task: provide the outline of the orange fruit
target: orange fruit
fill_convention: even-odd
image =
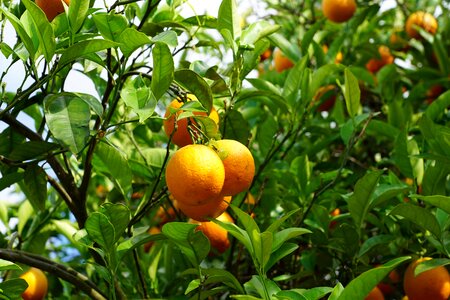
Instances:
[[[450,275],[446,268],[442,266],[420,273],[418,276],[414,277],[414,270],[419,263],[425,261],[433,259],[429,257],[424,257],[412,262],[405,271],[403,284],[404,286],[404,291],[410,300],[426,300],[430,299],[437,300],[447,300],[450,295]]]
[[[273,53],[273,57],[274,67],[277,72],[280,73],[285,70],[292,68],[294,65],[294,64],[290,59],[285,56],[279,48],[276,48]]]
[[[58,15],[64,12],[64,7],[62,1],[63,0],[36,0],[35,2],[44,12],[50,22]],[[68,5],[70,4],[70,0],[64,0],[64,2]]]
[[[325,17],[331,21],[338,23],[344,22],[350,19],[354,14],[356,10],[356,4],[354,0],[322,0],[322,10]]]
[[[177,216],[176,213],[175,209],[172,207],[166,208],[162,206],[160,206],[154,217],[153,221],[161,226],[168,222],[175,220]],[[174,201],[173,200],[174,207],[177,208],[178,206],[178,202]]]
[[[249,192],[248,192],[244,200],[244,203],[247,205],[255,205],[256,203],[256,201],[253,195]]]
[[[211,246],[215,249],[220,253],[222,253],[226,251],[230,245],[228,237],[228,232],[216,223],[208,221],[209,222],[201,222],[199,226],[195,229],[198,231],[202,231],[205,236],[209,239]],[[224,222],[234,222],[230,215],[226,212],[225,212],[218,217],[217,216],[217,220]]]
[[[260,61],[262,62],[269,58],[271,56],[272,52],[273,51],[269,48],[265,50],[260,56]]]
[[[366,297],[365,300],[384,300],[384,297],[382,293],[378,287],[376,285]]]
[[[340,215],[340,209],[338,208],[334,209],[330,214],[330,215],[335,217],[336,216]]]
[[[165,119],[163,122],[163,127],[166,134],[169,138],[172,134],[172,143],[176,144],[177,146],[181,147],[194,143],[188,129],[188,124],[190,123],[197,124],[193,118],[184,118],[179,120],[175,119],[184,111],[179,109],[175,114],[171,114],[171,109],[178,109],[182,107],[184,103],[178,99],[174,99],[169,105],[166,109],[165,116],[164,114]],[[209,117],[217,124],[219,123],[219,116],[216,110],[212,107]],[[188,101],[198,101],[194,95],[188,94]],[[194,115],[203,116],[207,116],[207,112],[193,112]],[[176,132],[174,134],[175,126],[175,122],[177,126]],[[192,131],[194,129],[191,127]]]
[[[48,281],[46,276],[40,269],[32,267],[26,272],[19,277],[23,279],[27,282],[28,286],[26,290],[22,294],[22,298],[26,300],[42,300],[46,296],[48,288]]]
[[[394,58],[391,54],[389,48],[383,45],[379,46],[378,50],[380,57],[381,58],[373,58],[369,60],[366,64],[366,69],[371,72],[374,73],[378,72],[382,67],[388,64],[392,64],[394,62]]]
[[[200,222],[209,221],[209,219],[213,219],[218,217],[227,209],[232,199],[230,195],[226,197],[221,196],[217,198],[212,200],[205,204],[201,205],[190,205],[179,202],[178,205],[179,209],[188,217],[192,219]]]
[[[341,63],[343,59],[343,55],[341,51],[339,51],[336,56],[335,59],[335,63],[337,64]],[[324,53],[326,54],[328,51],[328,46],[324,44],[322,47]]]
[[[336,93],[334,93],[330,92],[337,88],[333,85],[325,85],[327,86],[320,87],[313,98],[313,100],[312,104],[313,104],[319,101],[321,103],[317,108],[318,111],[327,111],[333,107],[336,100]],[[325,100],[321,98],[326,97]]]
[[[214,149],[215,149],[222,160],[225,171],[225,178],[221,194],[227,196],[235,195],[248,189],[252,183],[255,172],[255,166],[253,157],[249,149],[241,143],[237,141],[229,139],[217,140],[212,144]]]
[[[418,11],[411,14],[408,18],[406,22],[405,29],[407,33],[411,38],[420,39],[421,37],[420,33],[414,26],[420,27],[430,34],[434,35],[437,31],[438,25],[436,18],[432,15],[426,12]]]
[[[221,159],[213,149],[204,145],[196,144],[192,144],[181,148],[172,155],[167,164],[165,175],[166,175],[166,183],[169,191],[178,202],[190,205],[201,205],[218,198],[222,191],[225,179],[225,169]]]
[[[148,231],[149,234],[152,235],[158,234],[161,233],[161,229],[159,227],[153,226]],[[153,246],[154,242],[155,241],[151,241],[145,244],[144,245],[144,250],[146,253],[149,252],[150,248]]]

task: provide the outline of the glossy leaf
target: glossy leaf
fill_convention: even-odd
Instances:
[[[347,110],[350,116],[353,117],[359,113],[361,105],[360,102],[360,92],[358,80],[347,67],[344,72],[345,76],[344,94]]]
[[[130,211],[128,207],[123,204],[118,204],[106,203],[101,207],[100,212],[103,214],[110,220],[114,227],[115,236],[114,243],[118,242],[122,235],[124,234],[130,220]]]
[[[227,111],[224,117],[220,127],[223,138],[232,139],[236,140],[244,144],[247,144],[250,132],[249,126],[248,124],[240,112],[236,110],[231,109]]]
[[[420,195],[412,195],[409,197],[413,198],[417,198],[425,202],[441,209],[450,214],[450,197],[441,195],[422,196]]]
[[[114,226],[111,220],[105,214],[98,212],[92,212],[86,221],[85,228],[87,232],[94,242],[98,243],[101,248],[109,253],[113,251],[114,244],[116,239],[116,235]]]
[[[69,93],[60,93],[62,94],[49,95],[44,100],[44,110],[47,123],[54,137],[62,144],[69,147],[72,152],[78,153],[83,149],[86,144],[87,139],[90,133],[89,129],[90,113],[89,105],[84,101],[77,97]]]
[[[71,29],[73,33],[76,33],[82,26],[85,20],[88,13],[88,12],[90,1],[86,0],[71,0],[70,2],[68,14],[68,18]]]
[[[294,227],[289,227],[291,228],[287,228],[275,233],[274,234],[273,238],[272,251],[275,251],[279,249],[285,242],[289,240],[297,237],[304,234],[313,233],[309,230],[304,228]]]
[[[450,264],[450,259],[446,258],[434,258],[432,259],[423,261],[416,266],[414,270],[414,275],[417,276],[423,272],[434,269],[434,268],[439,267],[445,266]]]
[[[241,35],[240,18],[237,8],[236,0],[223,0],[219,8],[217,28],[220,33],[223,30],[228,30],[231,34],[232,40],[236,40]]]
[[[124,55],[129,56],[136,50],[141,47],[150,43],[151,43],[151,41],[149,37],[143,33],[133,28],[126,28],[120,35],[118,38],[118,42],[120,42],[120,48]]]
[[[8,11],[0,7],[0,10],[2,13],[8,20],[13,26],[17,34],[28,52],[29,55],[32,60],[34,60],[37,49],[35,47],[31,38],[28,34],[20,20],[14,15]],[[20,55],[19,56],[22,60],[26,60],[28,58]]]
[[[116,43],[112,41],[99,39],[94,39],[90,40],[82,41],[71,46],[65,50],[61,56],[58,64],[60,69],[67,64],[72,62],[77,59],[87,55],[95,53],[110,48],[119,46],[120,44]]]
[[[162,231],[165,236],[171,241],[179,247],[179,248],[188,259],[193,266],[198,266],[208,254],[210,250],[210,244],[207,237],[200,231],[195,231],[196,226],[198,225],[179,222],[171,222],[166,224],[162,227]]]
[[[168,45],[169,46],[174,47],[178,46],[177,34],[176,32],[171,30],[167,30],[155,36],[150,40],[155,43],[160,42]]]
[[[366,175],[357,181],[353,193],[348,200],[348,208],[357,228],[361,228],[369,210],[370,204],[370,199],[376,188],[379,179],[383,171],[375,171],[366,174]]]
[[[182,86],[196,96],[198,100],[209,113],[212,108],[213,101],[211,89],[207,83],[200,75],[193,71],[188,69],[183,69],[181,70],[177,70],[174,75],[175,80]]]
[[[375,286],[384,278],[395,268],[399,265],[406,261],[410,259],[410,257],[400,257],[390,261],[386,263],[381,266],[377,267],[363,273],[356,278],[351,281],[344,289],[340,295],[337,299],[340,300],[345,300],[364,299]]]
[[[424,208],[414,205],[406,203],[403,203],[396,206],[390,213],[392,215],[399,215],[416,224],[425,230],[427,230],[434,235],[438,240],[441,236],[441,229],[437,220],[435,216],[428,210]]]
[[[52,26],[50,25],[44,12],[33,2],[29,0],[23,0],[22,2],[30,13],[32,19],[37,29],[36,31],[39,42],[39,50],[41,50],[45,58],[48,63],[52,60],[56,47],[55,38]]]
[[[5,259],[0,259],[0,271],[13,270],[22,270],[22,268],[18,265],[10,261],[4,260]]]
[[[395,238],[393,235],[385,235],[381,234],[383,235],[379,235],[371,237],[364,242],[361,246],[358,256],[361,257],[378,245],[388,244],[392,242]]]
[[[221,283],[226,285],[232,288],[240,293],[244,293],[244,290],[242,286],[233,274],[227,271],[222,269],[213,268],[210,268],[206,269],[202,269],[202,274],[206,276],[208,278],[206,284],[217,283]]]
[[[154,46],[152,51],[153,61],[153,70],[152,75],[151,88],[156,99],[159,100],[168,89],[170,86],[174,78],[174,62],[169,48],[165,43],[157,42]]]
[[[93,162],[96,171],[110,176],[110,178],[115,184],[124,197],[128,197],[128,194],[131,190],[132,174],[129,165],[125,156],[116,148],[105,143],[99,143],[95,150]]]
[[[9,279],[0,283],[0,295],[4,295],[9,297],[11,295],[21,295],[25,290],[28,286],[27,282],[24,280],[20,278],[12,278],[14,279]],[[12,299],[16,299],[18,298],[14,298]],[[5,298],[8,299],[10,298]]]
[[[261,39],[279,30],[281,26],[277,25],[273,25],[266,21],[259,21],[249,25],[246,29],[243,30],[241,35],[240,42],[241,45],[252,45],[254,44]]]
[[[273,251],[270,257],[265,266],[266,271],[270,270],[273,266],[283,258],[295,251],[299,247],[297,244],[293,243],[283,243],[277,250]]]
[[[33,159],[38,158],[44,159],[46,156],[51,154],[51,151],[56,149],[60,146],[54,143],[50,143],[39,141],[30,141],[18,145],[13,149],[8,158],[15,161],[24,161]]]
[[[100,13],[93,15],[93,19],[97,28],[104,39],[116,42],[119,42],[119,37],[124,30],[128,27],[128,22],[126,18],[122,15],[112,13],[106,14],[108,13]]]
[[[141,76],[137,76],[133,78],[126,81],[120,93],[120,95],[125,104],[131,108],[139,117],[139,122],[143,122],[152,116],[157,104],[157,100],[151,89],[144,80]]]
[[[45,203],[47,199],[47,185],[46,174],[44,170],[40,166],[36,165],[30,165],[26,170],[23,181],[22,190],[29,201],[33,207],[37,211],[45,209]]]

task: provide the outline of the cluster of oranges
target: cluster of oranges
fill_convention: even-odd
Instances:
[[[167,163],[165,175],[167,185],[174,208],[182,212],[186,217],[190,218],[189,222],[199,224],[196,230],[201,230],[209,239],[213,248],[220,252],[225,251],[229,245],[227,232],[218,225],[208,220],[217,219],[226,222],[233,222],[232,218],[226,212],[232,197],[248,189],[252,183],[255,171],[254,159],[249,149],[241,143],[232,139],[210,140],[207,145],[194,143],[201,135],[201,129],[193,117],[185,118],[179,118],[184,111],[182,107],[184,102],[175,99],[169,105],[166,111],[164,123],[164,130],[173,143],[180,147],[171,157]],[[210,113],[202,112],[194,112],[195,116],[210,117],[218,126],[219,120],[219,115],[213,107]],[[159,228],[153,226],[148,233],[152,234],[159,233]],[[188,95],[188,101],[197,101],[194,95]]]
[[[407,268],[403,277],[403,289],[406,295],[401,300],[447,300],[450,296],[450,275],[448,271],[445,267],[441,266],[431,269],[421,273],[417,276],[413,275],[418,264],[424,261],[427,261],[433,259],[429,257],[423,257],[412,262]],[[391,295],[394,291],[392,284],[397,284],[401,282],[401,278],[397,270],[393,270],[389,275],[388,282],[379,283],[367,296],[364,300],[384,300],[386,295]]]

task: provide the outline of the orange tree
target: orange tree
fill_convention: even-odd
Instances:
[[[216,15],[184,15],[184,1],[136,0],[110,2],[73,0],[56,9],[58,16],[50,17],[32,0],[0,2],[1,97],[0,102],[0,191],[12,185],[22,200],[0,202],[1,233],[0,238],[0,296],[7,299],[20,298],[28,283],[20,277],[31,267],[44,271],[48,280],[48,297],[67,299],[86,296],[96,299],[215,298],[274,299],[364,299],[373,290],[382,291],[386,299],[400,299],[407,291],[402,283],[408,260],[429,256],[414,268],[415,275],[438,268],[443,279],[450,260],[449,235],[450,145],[449,114],[450,38],[448,2],[441,1],[404,1],[386,10],[382,1],[278,1],[260,1],[261,8],[250,13],[248,25],[241,26],[240,9],[234,0],[222,0]],[[215,215],[221,200],[224,175],[215,176],[235,147],[228,146],[222,154],[216,146],[219,139],[235,140],[249,148],[255,167],[253,180],[245,174],[245,190],[226,198],[231,218],[212,220],[200,226],[184,215],[170,191],[192,191],[182,197],[194,215]],[[204,144],[218,154],[217,167],[211,168],[201,154],[188,161],[201,167],[181,166],[187,176],[178,176],[176,163],[169,189],[166,183],[166,165],[180,148],[171,141],[179,129],[187,143]],[[214,177],[214,199],[198,197],[210,188],[203,172],[209,166]],[[84,83],[71,84],[72,73],[81,72],[97,92],[87,94]],[[282,68],[277,65],[276,54],[289,62]],[[247,165],[237,159],[232,169]],[[377,62],[376,68],[366,68],[370,60]],[[212,206],[211,212],[204,212],[205,201]],[[408,17],[418,11],[410,22]]]

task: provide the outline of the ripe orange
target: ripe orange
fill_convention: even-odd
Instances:
[[[220,253],[222,253],[226,251],[230,245],[228,237],[228,232],[216,223],[212,222],[201,222],[199,226],[195,229],[201,231],[202,231],[205,236],[209,239],[211,246],[215,249]],[[226,212],[225,212],[218,217],[217,216],[217,220],[224,222],[234,222],[230,215]]]
[[[179,202],[178,205],[179,209],[188,217],[192,219],[200,222],[209,221],[209,219],[213,219],[218,217],[228,208],[230,201],[231,203],[232,198],[231,196],[223,197],[221,196],[212,200],[205,204],[201,205],[190,205]]]
[[[153,221],[161,226],[167,223],[168,222],[175,220],[177,216],[176,213],[175,209],[172,207],[166,208],[162,206],[160,206],[154,217]],[[176,201],[172,201],[173,204],[176,209],[178,206],[178,202]]]
[[[221,159],[213,149],[204,145],[194,144],[183,147],[176,151],[167,163],[166,172],[166,183],[169,191],[178,202],[190,205],[199,205],[207,203],[213,199],[217,199],[221,193],[224,184],[225,176],[225,169]]]
[[[272,54],[272,50],[269,48],[265,50],[260,56],[260,61],[262,62],[269,58]]]
[[[352,17],[356,10],[356,4],[354,0],[322,0],[322,8],[324,16],[331,21],[338,23],[344,22],[348,20]]]
[[[331,109],[334,105],[336,100],[336,93],[330,92],[332,91],[337,87],[334,85],[327,85],[319,88],[313,98],[313,102],[311,103],[313,104],[319,101],[321,104],[317,107],[317,111],[321,112],[322,111],[327,111]],[[325,100],[321,98],[326,97]]]
[[[332,216],[336,216],[340,215],[340,209],[338,208],[334,209],[330,214]]]
[[[336,56],[335,59],[335,63],[337,64],[341,63],[343,59],[343,55],[341,51],[339,51]],[[328,46],[324,44],[322,47],[324,53],[326,54],[328,51]]]
[[[158,234],[161,233],[161,229],[159,227],[153,226],[148,231],[149,234],[152,235]],[[155,241],[151,241],[145,244],[144,245],[144,250],[146,253],[149,252],[150,248],[153,246],[154,242]]]
[[[414,274],[414,270],[419,263],[425,261],[433,259],[429,257],[421,258],[411,263],[405,271],[403,284],[404,286],[404,291],[410,300],[426,300],[430,299],[437,300],[447,300],[450,295],[450,277],[449,273],[445,267],[441,266],[424,272],[415,277]]]
[[[418,30],[416,30],[415,26],[423,28],[424,30],[433,35],[437,32],[438,25],[437,21],[434,16],[426,12],[418,11],[411,14],[408,18],[406,22],[405,29],[407,33],[411,38],[420,39],[421,36]]]
[[[382,293],[378,287],[376,285],[366,297],[365,300],[384,300],[384,297]]]
[[[174,99],[169,105],[166,110],[164,118],[166,118],[163,122],[164,131],[168,137],[172,136],[172,142],[178,146],[181,147],[194,143],[188,129],[188,124],[190,123],[197,124],[193,118],[184,118],[176,121],[176,115],[177,117],[184,111],[182,110],[177,111],[175,114],[171,114],[171,109],[177,109],[182,107],[184,103],[178,99]],[[217,124],[219,123],[219,116],[216,110],[213,108],[208,116]],[[188,101],[198,101],[194,95],[188,94]],[[194,115],[207,116],[207,112],[194,112]],[[172,134],[175,129],[175,122],[177,126],[176,132],[173,135]]]
[[[227,196],[235,195],[248,189],[252,183],[255,172],[255,166],[253,157],[249,149],[241,143],[237,141],[229,139],[214,141],[213,146],[222,160],[225,171],[225,178],[221,194]]]
[[[292,68],[294,65],[294,64],[290,59],[285,56],[279,48],[276,48],[273,53],[273,57],[274,67],[277,72],[280,73],[285,70]]]
[[[63,0],[36,0],[35,2],[44,12],[50,22],[58,15],[64,12],[64,7],[62,1]],[[70,0],[64,0],[64,2],[68,5],[70,4]]]
[[[19,277],[23,279],[27,282],[28,286],[26,290],[22,293],[22,298],[26,300],[42,300],[46,296],[48,288],[48,281],[46,276],[40,269],[32,267],[26,272]]]
[[[380,57],[381,58],[373,58],[368,61],[366,65],[366,69],[371,72],[374,73],[378,72],[382,67],[388,64],[392,64],[394,62],[394,58],[391,54],[389,48],[383,45],[379,46],[378,50]]]

